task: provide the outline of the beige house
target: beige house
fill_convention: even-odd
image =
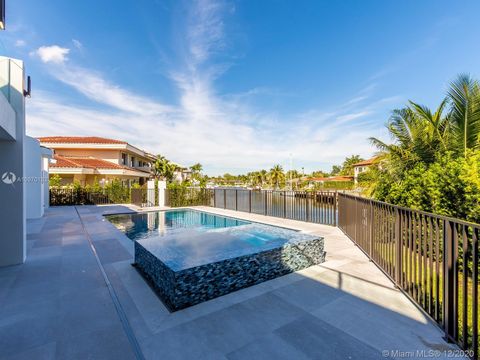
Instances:
[[[359,175],[365,172],[376,162],[377,158],[378,157],[373,157],[373,158],[366,160],[360,162],[353,165],[354,171],[354,180],[355,184],[357,184]]]
[[[96,181],[103,186],[113,179],[120,179],[126,186],[135,183],[144,184],[152,175],[152,165],[156,157],[123,141],[99,137],[70,137],[56,136],[54,137],[39,137],[40,145],[54,150],[54,160],[50,167],[50,176],[57,174],[62,178],[62,184],[68,184],[77,181],[83,185],[92,184]]]

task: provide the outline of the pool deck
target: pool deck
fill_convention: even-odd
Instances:
[[[133,243],[101,216],[106,213],[130,212],[134,206],[101,206],[56,207],[48,210],[44,218],[28,222],[27,257],[25,264],[0,269],[0,359],[132,359],[136,358],[159,359],[377,359],[388,357],[406,357],[413,358],[428,357],[428,351],[440,351],[456,347],[443,341],[441,330],[408,300],[388,279],[338,228],[207,207],[195,207],[209,212],[301,230],[324,237],[327,256],[325,263],[223,296],[174,313],[169,312],[131,264],[133,259]],[[423,356],[416,351],[426,351]]]

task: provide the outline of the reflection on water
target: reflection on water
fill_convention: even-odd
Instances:
[[[166,235],[174,232],[175,229],[195,228],[204,230],[209,229],[213,229],[224,228],[249,224],[249,222],[237,219],[220,216],[198,211],[181,209],[181,210],[143,213],[139,214],[125,214],[108,216],[108,220],[125,233],[131,240],[137,240],[147,238],[153,235]]]
[[[180,210],[109,216],[108,219],[131,239],[138,242],[174,270],[178,270],[270,249],[281,246],[287,242],[294,242],[308,240],[316,237],[291,230],[225,217],[187,209]]]

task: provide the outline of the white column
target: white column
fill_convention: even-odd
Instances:
[[[153,180],[148,180],[147,183],[147,206],[153,206],[155,203],[155,190],[154,192],[155,186],[155,181]]]
[[[158,191],[159,205],[160,207],[165,206],[165,195],[166,185],[166,181],[160,180],[158,182]]]
[[[43,205],[43,209],[45,210],[49,208],[49,200],[50,202],[49,193],[49,168],[50,160],[53,156],[53,154],[52,150],[44,148],[42,148],[43,153],[42,160],[42,193],[43,199],[42,203]]]
[[[43,217],[42,194],[41,171],[42,166],[41,162],[42,158],[41,154],[39,141],[29,136],[25,136],[25,191],[27,211],[26,211],[27,219],[33,219]]]
[[[2,232],[0,239],[0,267],[24,262],[26,254],[26,211],[24,191],[24,182],[15,180],[12,184],[13,179],[21,180],[24,176],[24,149],[25,127],[25,100],[23,92],[24,88],[24,66],[22,61],[4,57],[0,57],[0,94],[6,101],[0,102],[4,108],[10,106],[15,112],[15,137],[10,140],[0,142],[0,228]]]

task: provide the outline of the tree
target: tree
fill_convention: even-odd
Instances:
[[[466,157],[469,149],[475,150],[480,148],[480,86],[477,80],[473,80],[469,75],[461,74],[457,79],[450,84],[450,88],[448,92],[448,97],[452,106],[449,118],[451,126],[453,140],[452,144],[453,146],[452,150]]]
[[[340,175],[349,176],[353,176],[354,174],[354,169],[353,165],[360,162],[364,160],[363,158],[362,158],[358,155],[353,155],[351,156],[346,158],[343,163],[341,169],[338,174]]]
[[[49,179],[49,186],[52,187],[60,187],[62,179],[59,174],[53,174]]]
[[[317,171],[312,172],[311,177],[320,178],[326,177],[329,175],[323,171],[319,170]]]
[[[190,167],[190,171],[191,169],[192,173],[196,174],[197,173],[201,173],[203,169],[203,166],[199,163],[197,163],[191,166]]]
[[[461,218],[480,223],[480,84],[468,75],[461,75],[451,83],[446,97],[434,111],[411,100],[403,109],[394,110],[386,126],[392,139],[391,144],[372,137],[371,142],[378,148],[381,166],[371,169],[368,178],[361,181],[371,181],[366,193],[377,199],[422,210]]]
[[[156,160],[154,164],[153,165],[153,172],[155,177],[158,178],[162,178],[168,181],[168,182],[172,182],[176,171],[178,170],[178,165],[174,164],[164,157],[160,155],[158,155]]]
[[[273,166],[269,173],[270,180],[275,189],[277,189],[280,187],[280,183],[285,180],[285,175],[283,171],[283,169],[281,165],[278,164]]]
[[[330,176],[334,176],[338,175],[341,171],[342,169],[341,167],[337,165],[333,165],[332,168],[331,173],[330,171]]]

